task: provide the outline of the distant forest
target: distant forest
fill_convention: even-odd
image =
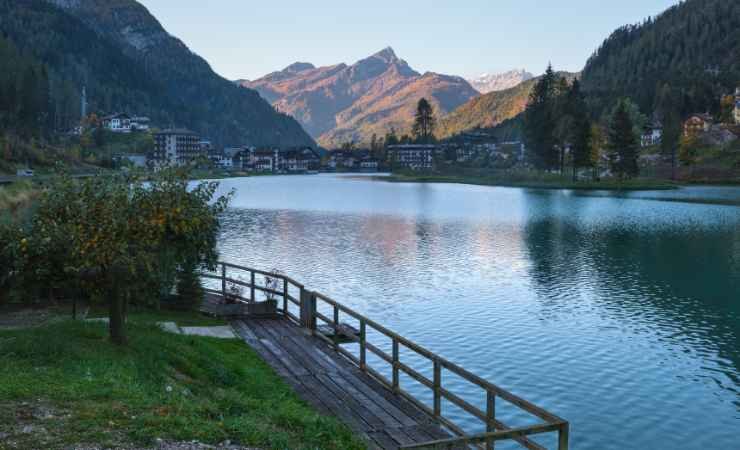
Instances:
[[[613,107],[619,98],[628,97],[639,106],[643,113],[649,116],[658,108],[659,92],[669,90],[676,96],[675,101],[681,115],[702,112],[719,113],[721,96],[733,92],[740,82],[740,2],[724,0],[688,0],[641,24],[622,27],[613,33],[590,58],[582,74],[583,91],[587,93],[590,108],[595,116],[602,115]]]
[[[252,144],[257,145],[309,145],[314,143],[294,119],[278,113],[254,91],[238,87],[215,74],[205,62],[181,45],[163,45],[143,56],[125,51],[121,43],[98,32],[86,22],[42,0],[0,0],[0,50],[4,69],[0,76],[0,127],[17,126],[21,132],[34,134],[67,131],[80,123],[81,92],[84,85],[87,90],[89,112],[105,113],[124,112],[149,116],[159,127],[178,126],[188,127],[222,145]],[[109,13],[104,5],[87,19],[104,21]],[[134,19],[154,21],[148,14]]]

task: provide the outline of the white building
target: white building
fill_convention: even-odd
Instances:
[[[431,170],[434,166],[434,155],[437,150],[436,145],[425,145],[414,144],[410,145],[396,145],[387,147],[392,160],[397,166],[414,170]]]
[[[660,144],[662,137],[663,130],[661,123],[655,123],[645,128],[644,132],[641,137],[641,147],[647,147]]]
[[[150,120],[148,117],[140,116],[132,117],[124,113],[117,113],[103,118],[102,123],[105,128],[115,133],[130,133],[133,131],[148,131],[150,128]]]
[[[131,133],[131,118],[129,115],[120,113],[118,114],[114,114],[103,118],[102,122],[104,127],[111,131],[115,133]]]
[[[143,116],[138,116],[132,118],[130,122],[130,127],[131,131],[149,131],[150,127],[150,118]]]
[[[195,161],[203,155],[201,151],[200,140],[199,136],[194,132],[184,129],[168,129],[154,135],[155,147],[152,157],[153,162],[157,167],[168,166],[181,166],[189,164]]]

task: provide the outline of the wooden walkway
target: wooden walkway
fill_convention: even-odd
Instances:
[[[327,344],[311,335],[304,329],[286,319],[250,319],[231,321],[236,333],[259,354],[304,400],[323,413],[337,417],[369,442],[372,448],[395,450],[400,446],[427,442],[451,437],[432,418],[410,402],[392,392],[337,353]]]

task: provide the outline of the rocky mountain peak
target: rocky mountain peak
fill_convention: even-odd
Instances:
[[[534,75],[522,69],[518,69],[500,73],[486,73],[474,78],[467,80],[475,89],[484,94],[494,92],[501,91],[512,88],[520,84],[533,78]]]
[[[282,72],[291,73],[299,73],[307,70],[311,70],[317,68],[313,64],[309,63],[301,62],[297,62],[292,64],[285,68]]]

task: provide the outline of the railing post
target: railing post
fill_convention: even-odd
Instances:
[[[283,278],[283,310],[284,316],[286,316],[287,318],[288,312],[288,285],[287,278]]]
[[[558,433],[558,450],[569,450],[569,425],[566,421],[565,423],[561,424]]]
[[[226,291],[226,268],[227,270],[226,264],[222,263],[222,269],[221,273],[222,283],[222,295],[225,299],[227,294]]]
[[[256,302],[255,301],[255,273],[254,271],[250,271],[251,275],[250,290],[250,298],[252,303]]]
[[[366,325],[364,320],[360,320],[360,366],[361,370],[366,371]]]
[[[441,366],[438,359],[434,359],[434,377],[433,381],[434,397],[434,416],[438,418],[441,416]]]
[[[392,381],[393,389],[395,393],[398,393],[400,388],[399,379],[399,343],[397,339],[393,337],[392,350],[392,358],[393,362]]]
[[[316,316],[317,308],[317,298],[315,292],[311,292],[309,296],[309,308],[310,312],[309,327],[312,333],[316,330],[317,324],[317,314]]]
[[[487,390],[487,397],[486,420],[486,431],[491,432],[495,431],[495,427],[494,423],[495,417],[495,394],[489,390]],[[495,441],[488,439],[486,441],[486,450],[493,450],[495,445]]]
[[[336,303],[333,307],[333,316],[334,334],[333,339],[334,349],[337,350],[339,346],[339,309]]]

